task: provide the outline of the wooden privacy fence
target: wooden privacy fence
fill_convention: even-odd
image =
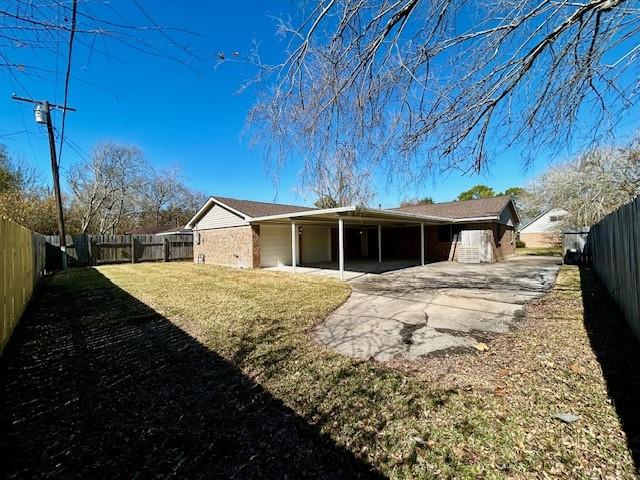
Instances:
[[[640,196],[613,212],[591,228],[588,238],[587,249],[591,264],[612,297],[621,309],[636,335],[640,338]]]
[[[30,299],[36,284],[43,274],[45,267],[45,238],[3,217],[0,217],[0,336],[0,354],[3,350],[10,336]]]
[[[67,235],[67,253],[68,263],[70,267],[132,262],[188,260],[193,260],[193,234],[174,234],[172,235]],[[47,241],[50,245],[59,246],[59,236],[47,236]]]

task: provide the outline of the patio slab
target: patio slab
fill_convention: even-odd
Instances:
[[[312,331],[313,339],[341,353],[361,358],[385,361],[400,356],[413,360],[435,352],[443,352],[450,349],[471,348],[479,342],[515,328],[526,304],[543,295],[553,286],[560,264],[559,259],[551,257],[518,257],[501,263],[476,265],[442,262],[379,274],[369,274],[352,277],[351,281],[354,291],[349,300]]]
[[[344,281],[351,281],[372,275],[375,276],[385,273],[415,267],[418,263],[414,260],[385,260],[380,263],[375,260],[364,259],[360,260],[350,260],[345,262]],[[339,278],[339,272],[337,262],[319,262],[311,264],[305,264],[301,266],[296,266],[295,272],[297,273],[317,275],[335,278]],[[292,266],[277,266],[273,267],[266,267],[265,270],[287,272],[292,273]]]

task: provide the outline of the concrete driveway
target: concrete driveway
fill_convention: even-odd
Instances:
[[[506,262],[491,264],[466,264],[443,262],[377,275],[369,275],[351,281],[353,292],[349,300],[310,333],[315,340],[340,352],[354,357],[384,361],[400,355],[412,360],[436,352],[442,352],[453,349],[468,349],[499,334],[507,332],[515,326],[522,315],[525,304],[539,297],[552,288],[561,262],[558,257],[517,257]]]

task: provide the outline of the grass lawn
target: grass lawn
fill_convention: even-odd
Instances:
[[[562,256],[562,247],[531,247],[533,248],[525,247],[516,248],[516,254],[521,255],[530,255],[553,256]]]
[[[151,459],[156,448],[171,459],[177,475],[189,474],[193,479],[212,455],[227,475],[242,478],[298,476],[303,472],[326,477],[366,475],[359,462],[390,478],[502,478],[506,477],[635,478],[634,463],[616,410],[608,397],[606,380],[585,325],[583,294],[588,284],[589,302],[606,307],[589,320],[620,321],[590,276],[574,267],[563,266],[554,291],[528,307],[524,327],[492,342],[487,353],[428,358],[419,365],[384,365],[347,358],[314,344],[305,332],[347,299],[351,287],[338,281],[317,277],[176,263],[109,266],[72,272],[55,276],[43,290],[13,345],[0,378],[34,356],[29,338],[37,324],[57,313],[54,308],[38,319],[38,309],[67,298],[68,316],[77,316],[68,336],[75,338],[83,327],[94,329],[78,340],[96,356],[105,357],[106,326],[112,324],[126,332],[108,341],[117,346],[101,366],[112,372],[125,371],[128,357],[120,351],[134,348],[144,353],[134,370],[146,372],[114,387],[109,403],[125,395],[128,401],[109,406],[109,415],[121,415],[120,409],[130,410],[130,421]],[[623,356],[636,348],[628,337],[597,346]],[[140,402],[150,402],[164,414],[139,421]],[[216,448],[219,438],[203,427],[224,431],[224,438],[240,456]],[[204,347],[202,352],[163,323],[168,319]],[[579,421],[568,425],[551,417],[563,411],[581,416]],[[91,393],[112,386],[102,375],[90,386]],[[192,459],[189,435],[198,436],[196,448],[202,455]],[[75,361],[86,374],[98,365]],[[100,411],[99,394],[92,393],[92,410]],[[137,442],[139,438],[128,433],[122,441]],[[168,434],[183,438],[177,448]],[[200,417],[187,424],[194,410]],[[208,372],[227,371],[221,378]],[[46,375],[60,375],[58,366]],[[219,408],[225,413],[212,417]],[[65,461],[62,453],[54,461]]]

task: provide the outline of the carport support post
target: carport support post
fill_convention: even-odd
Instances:
[[[378,262],[382,264],[382,226],[378,224],[377,228],[378,234],[377,233],[378,247]]]
[[[292,221],[291,226],[291,237],[292,259],[292,271],[294,274],[296,270],[297,256],[297,230],[296,223]]]
[[[342,281],[344,278],[344,226],[343,219],[339,217],[338,222],[338,234],[339,240],[338,244],[339,256],[339,276]]]
[[[420,243],[421,261],[421,265],[425,266],[425,258],[424,237],[424,223],[420,223]]]

